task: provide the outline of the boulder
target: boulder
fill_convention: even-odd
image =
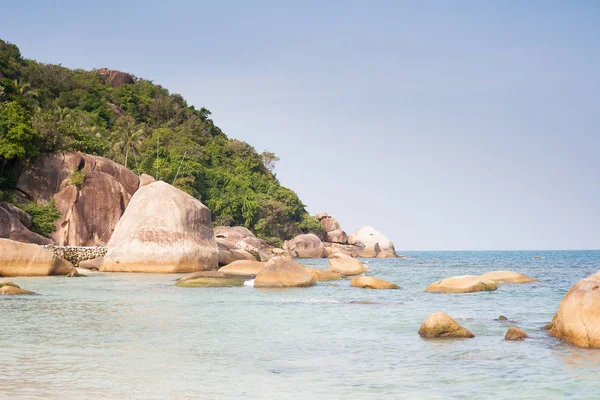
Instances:
[[[483,279],[488,279],[493,281],[498,284],[511,283],[515,283],[519,284],[531,282],[537,282],[538,280],[522,274],[512,271],[492,271],[479,276]]]
[[[311,272],[303,266],[290,259],[282,257],[274,257],[266,263],[264,267],[260,270],[255,279],[254,284],[254,288],[274,288],[297,287],[305,287],[315,285]]]
[[[78,266],[80,268],[96,271],[98,271],[100,268],[104,259],[103,257],[99,257],[97,258],[81,261]]]
[[[18,179],[17,188],[30,201],[35,201],[45,204],[54,198],[61,216],[56,223],[56,229],[52,236],[53,240],[59,245],[88,246],[103,245],[108,242],[131,197],[140,185],[138,176],[123,166],[105,158],[76,152],[70,153],[46,153],[39,156],[31,165],[24,168]],[[76,170],[84,176],[83,184],[76,186],[70,182]]]
[[[227,265],[239,260],[245,260],[256,261],[256,258],[251,254],[245,251],[238,248],[226,240],[225,239],[217,238],[216,240],[218,247],[218,265]]]
[[[315,217],[319,222],[325,218],[330,216],[326,213],[320,213],[315,216]]]
[[[321,224],[325,233],[323,239],[328,242],[346,244],[348,240],[347,234],[342,230],[338,221],[334,218],[325,213],[320,213],[322,214],[317,214],[316,218]]]
[[[134,79],[133,75],[116,70],[111,70],[107,68],[101,68],[96,71],[101,76],[105,83],[107,83],[116,88],[124,84],[134,84]]]
[[[288,251],[293,257],[302,258],[321,258],[324,253],[324,246],[320,239],[315,234],[302,234],[295,237],[291,240],[284,243],[284,249]]]
[[[219,269],[219,272],[227,274],[227,275],[254,278],[258,273],[265,265],[267,263],[257,261],[241,260],[232,263]]]
[[[139,187],[141,187],[146,186],[156,181],[155,178],[147,174],[143,174],[140,176],[140,180]]]
[[[217,238],[224,239],[231,243],[235,245],[239,242],[244,241],[256,247],[260,248],[260,242],[255,236],[248,228],[241,226],[236,226],[232,227],[226,226],[218,226],[214,228],[214,233]]]
[[[328,281],[339,280],[342,278],[340,274],[325,270],[314,268],[307,267],[307,270],[309,270],[312,276],[313,280],[317,282],[320,281]]]
[[[28,295],[33,294],[35,293],[20,288],[20,287],[12,282],[4,281],[0,281],[0,295]]]
[[[528,337],[527,333],[522,330],[518,328],[513,326],[514,327],[510,327],[506,333],[505,338],[505,340],[522,340]]]
[[[330,271],[341,274],[346,276],[359,275],[363,273],[367,270],[363,263],[361,261],[342,253],[336,253],[329,260],[329,267]]]
[[[348,244],[352,244],[359,245],[364,248],[363,252],[358,256],[363,257],[377,257],[378,254],[385,253],[393,257],[397,257],[394,245],[389,239],[372,227],[366,226],[359,229],[348,237]]]
[[[580,347],[600,348],[600,271],[579,281],[570,289],[561,302],[558,311],[554,317],[553,321],[548,325],[550,335]]]
[[[456,321],[446,314],[438,311],[437,313],[431,314],[422,324],[418,332],[421,337],[428,338],[472,338],[475,336],[471,332],[459,325]]]
[[[211,211],[199,201],[186,193],[162,181],[157,181],[141,188],[135,193],[118,224],[107,246],[107,252],[100,271],[109,272],[140,272],[173,273],[190,272],[216,269],[218,264],[218,250],[211,224]]]
[[[485,291],[493,291],[497,289],[497,285],[495,282],[488,279],[484,279],[478,276],[457,276],[440,280],[428,286],[424,292],[450,293],[467,293]]]
[[[364,288],[369,289],[399,289],[399,286],[393,283],[381,279],[365,276],[353,278],[351,283],[352,287]]]
[[[217,271],[205,271],[202,272],[191,274],[178,280],[175,285],[179,287],[236,287],[243,286],[245,281],[244,277],[233,276]]]
[[[323,243],[328,253],[328,257],[332,257],[336,253],[342,253],[354,257],[358,257],[363,251],[365,248],[357,245],[350,245],[337,243],[325,242]]]
[[[335,230],[326,232],[326,240],[329,242],[343,244],[347,243],[348,239],[348,237],[346,233],[341,229],[337,229]]]
[[[31,216],[13,205],[6,202],[0,202],[0,238],[8,239],[21,242],[38,244],[40,245],[51,244],[52,240],[31,231],[27,228],[31,226]],[[29,225],[27,227],[24,222]]]
[[[335,230],[340,229],[340,225],[338,221],[334,218],[329,216],[326,217],[321,219],[320,222],[322,226],[326,232],[330,232]]]
[[[23,276],[38,276],[61,275],[67,275],[75,272],[73,265],[67,261],[54,255],[53,252],[39,245],[23,243],[6,239],[0,239],[0,276],[8,277]]]

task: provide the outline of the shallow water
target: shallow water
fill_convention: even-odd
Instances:
[[[172,285],[176,275],[90,273],[86,278],[13,278],[16,283],[40,296],[0,296],[0,398],[39,399],[115,399],[354,398],[358,399],[407,398],[471,399],[488,398],[600,398],[600,351],[573,347],[548,336],[540,327],[550,321],[565,293],[576,281],[600,269],[600,251],[573,252],[404,252],[411,258],[368,260],[369,274],[400,284],[402,290],[379,291],[351,288],[348,281],[321,283],[311,288],[279,290],[258,290],[251,287],[221,288],[179,288]],[[436,280],[452,275],[475,274],[506,268],[539,278],[541,283],[502,286],[495,292],[453,295],[423,293],[425,287]],[[417,333],[420,325],[431,312],[445,311],[477,336],[473,339],[449,340],[422,340]],[[510,324],[519,326],[531,336],[523,342],[507,342],[502,339]],[[328,260],[303,260],[304,264],[326,268]],[[495,320],[502,313],[509,321]]]

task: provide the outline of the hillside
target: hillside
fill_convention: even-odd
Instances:
[[[42,153],[78,151],[109,158],[140,175],[146,173],[170,183],[202,201],[213,212],[213,225],[242,225],[251,229],[258,236],[276,245],[301,233],[322,232],[321,224],[309,214],[295,192],[280,185],[273,171],[277,158],[275,154],[268,152],[259,153],[250,145],[242,141],[231,139],[213,123],[209,109],[189,106],[183,97],[147,80],[117,71],[103,69],[94,71],[74,70],[23,58],[17,46],[0,40],[0,200],[11,199],[19,166],[29,163]],[[21,205],[30,211],[38,205]]]

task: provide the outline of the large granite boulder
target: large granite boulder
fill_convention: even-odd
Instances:
[[[5,202],[0,202],[0,238],[10,239],[15,241],[38,244],[42,245],[51,244],[52,240],[33,232],[27,229],[31,227],[31,216],[20,209],[9,203]]]
[[[446,314],[438,311],[437,313],[431,314],[422,324],[418,332],[421,337],[428,338],[472,338],[475,336],[471,332],[459,325],[456,321]]]
[[[266,263],[253,260],[254,261],[246,260],[240,260],[234,262],[219,269],[220,272],[230,275],[235,276],[239,276],[243,277],[254,278],[259,272],[266,264]]]
[[[512,271],[493,271],[480,275],[480,278],[492,280],[498,284],[513,283],[519,284],[531,282],[537,282],[538,280],[534,278]]]
[[[107,68],[101,68],[96,71],[103,78],[104,82],[109,84],[116,88],[124,84],[134,84],[134,79],[133,75],[116,70],[111,70]]]
[[[399,289],[399,286],[393,283],[377,278],[365,276],[360,276],[362,277],[353,278],[351,282],[351,286],[353,287],[371,289]]]
[[[333,243],[347,244],[348,239],[347,233],[342,230],[338,221],[334,218],[325,213],[319,213],[316,217],[321,224],[325,232],[325,241]]]
[[[143,272],[172,273],[191,272],[218,269],[218,250],[211,224],[211,211],[199,201],[186,193],[162,181],[158,181],[138,189],[117,225],[107,247],[107,252],[100,271],[113,272]]]
[[[248,228],[241,226],[236,226],[232,227],[226,226],[218,226],[214,228],[214,231],[216,238],[224,239],[233,244],[237,246],[240,242],[244,242],[260,250],[262,247],[262,243]]]
[[[346,276],[360,275],[368,270],[363,263],[359,260],[345,254],[341,253],[336,253],[329,260],[329,267],[330,271]]]
[[[283,248],[289,252],[292,257],[303,258],[319,258],[323,257],[325,249],[323,244],[317,236],[313,234],[302,234],[295,237],[291,240],[285,242]]]
[[[57,256],[50,250],[38,245],[19,242],[6,239],[0,239],[0,276],[6,277],[29,276],[69,275],[76,272],[72,264],[65,260]]]
[[[255,279],[254,284],[254,288],[275,288],[315,286],[315,282],[310,271],[300,264],[290,259],[282,257],[274,257],[266,263],[264,267],[260,270]]]
[[[359,257],[371,258],[375,258],[381,253],[385,253],[392,257],[397,257],[394,245],[389,239],[372,227],[368,226],[365,226],[353,233],[348,238],[348,244],[358,245],[364,248]]]
[[[569,291],[562,300],[560,304],[559,309],[553,320],[548,326],[550,335],[580,347],[600,348],[600,271],[577,282]]]
[[[233,244],[224,239],[218,238],[216,240],[218,247],[218,265],[227,265],[239,260],[247,260],[256,261],[256,258],[252,254],[237,247]]]
[[[497,289],[497,285],[494,281],[476,276],[457,276],[455,277],[446,278],[429,285],[424,292],[450,293],[468,293],[484,291],[493,291]]]
[[[18,180],[17,189],[25,195],[29,201],[36,201],[44,204],[54,198],[61,216],[55,225],[56,229],[52,236],[53,241],[59,245],[86,246],[103,245],[108,242],[117,223],[139,185],[139,177],[123,166],[102,157],[73,152],[74,153],[47,153],[40,156],[29,166],[25,167]],[[72,181],[76,171],[84,180],[76,185]]]

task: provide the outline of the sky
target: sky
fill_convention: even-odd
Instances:
[[[113,68],[156,82],[198,107],[208,107],[216,124],[230,137],[246,141],[257,149],[275,152],[281,159],[275,171],[281,183],[297,192],[311,213],[329,212],[348,233],[369,224],[391,239],[398,250],[600,249],[600,1],[301,1],[123,1],[116,3],[68,1],[56,2],[22,0],[3,4],[0,38],[17,44],[25,57],[75,68]]]

